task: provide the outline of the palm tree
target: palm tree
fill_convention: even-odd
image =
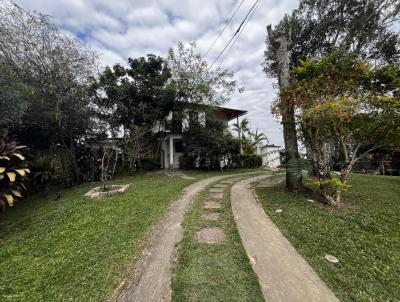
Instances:
[[[249,125],[249,121],[246,117],[239,122],[233,125],[234,129],[238,134],[238,136],[240,144],[240,152],[242,155],[243,151],[243,143],[245,142],[246,138],[246,133],[250,133]]]
[[[246,118],[244,118],[238,123],[233,124],[234,130],[235,131],[238,133],[238,137],[243,140],[247,136],[244,134],[249,133],[250,129],[249,128],[249,120]]]
[[[257,128],[255,131],[251,133],[251,135],[252,145],[255,146],[259,145],[261,142],[265,140],[268,144],[268,139],[266,135],[264,133],[260,132],[259,133]]]

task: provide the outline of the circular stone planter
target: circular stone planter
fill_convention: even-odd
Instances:
[[[91,190],[84,195],[85,197],[92,198],[99,198],[113,195],[123,193],[125,193],[128,189],[130,185],[128,184],[126,185],[111,185],[107,186],[108,191],[103,191],[103,186],[97,187]]]

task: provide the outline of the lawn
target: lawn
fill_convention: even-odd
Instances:
[[[230,187],[226,187],[221,208],[209,212],[219,212],[221,217],[216,221],[206,221],[201,218],[201,214],[207,212],[203,208],[203,203],[207,198],[207,191],[204,191],[198,196],[184,222],[184,237],[179,247],[177,262],[173,270],[172,287],[172,301],[176,302],[199,301],[264,301],[263,296],[256,277],[249,262],[235,224],[229,200]],[[225,232],[226,238],[225,243],[215,245],[199,242],[194,239],[196,231],[204,227],[219,227]]]
[[[287,238],[333,291],[341,301],[399,301],[400,289],[400,177],[360,175],[354,174],[351,178],[352,188],[344,196],[348,207],[340,210],[330,209],[319,203],[312,203],[306,200],[313,196],[301,196],[290,193],[284,190],[283,186],[272,188],[257,188],[256,192],[266,212]],[[336,265],[329,264],[324,258],[325,253],[334,255],[341,261]],[[274,213],[277,208],[284,209],[282,214]]]
[[[196,177],[196,180],[186,180],[179,177],[172,178],[164,175],[153,175],[139,174],[135,176],[119,178],[113,182],[118,184],[133,183],[127,194],[114,196],[99,200],[86,200],[82,195],[96,184],[87,184],[62,191],[60,200],[54,201],[54,194],[46,198],[33,198],[17,202],[15,206],[0,214],[0,258],[2,262],[0,266],[0,301],[102,301],[108,298],[126,274],[126,267],[141,253],[152,226],[158,223],[170,202],[178,197],[184,187],[202,178],[222,174],[218,172],[187,172]]]

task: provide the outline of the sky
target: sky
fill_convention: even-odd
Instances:
[[[51,15],[54,21],[61,29],[74,35],[98,53],[101,66],[111,66],[117,63],[126,64],[128,58],[140,57],[151,53],[166,57],[168,50],[179,42],[196,42],[198,51],[211,64],[233,35],[255,0],[245,0],[229,25],[207,55],[207,50],[226,25],[232,14],[239,6],[242,0],[17,0],[16,3],[25,9]],[[235,76],[240,86],[245,88],[243,92],[235,94],[225,107],[247,110],[247,117],[253,130],[258,129],[266,135],[272,144],[283,145],[282,128],[279,121],[271,112],[271,105],[276,97],[275,79],[267,78],[262,69],[263,55],[265,48],[266,28],[268,24],[277,24],[285,13],[290,13],[298,4],[298,0],[261,0],[242,33],[225,57],[221,67],[235,72]]]

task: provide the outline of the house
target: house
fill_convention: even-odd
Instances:
[[[182,117],[176,119],[173,113],[170,113],[168,118],[170,126],[168,129],[162,129],[166,134],[161,145],[161,168],[168,169],[175,168],[179,168],[179,159],[183,152],[183,148],[182,135],[183,131],[189,127],[190,121],[195,120],[202,122],[204,122],[208,119],[214,119],[223,122],[228,127],[229,121],[237,119],[248,112],[246,111],[222,107],[214,107],[198,105],[196,107],[189,109],[185,109]]]
[[[275,168],[281,166],[280,153],[282,150],[281,146],[279,146],[272,144],[269,144],[261,146],[257,146],[257,154],[262,156],[262,165],[266,167]]]

